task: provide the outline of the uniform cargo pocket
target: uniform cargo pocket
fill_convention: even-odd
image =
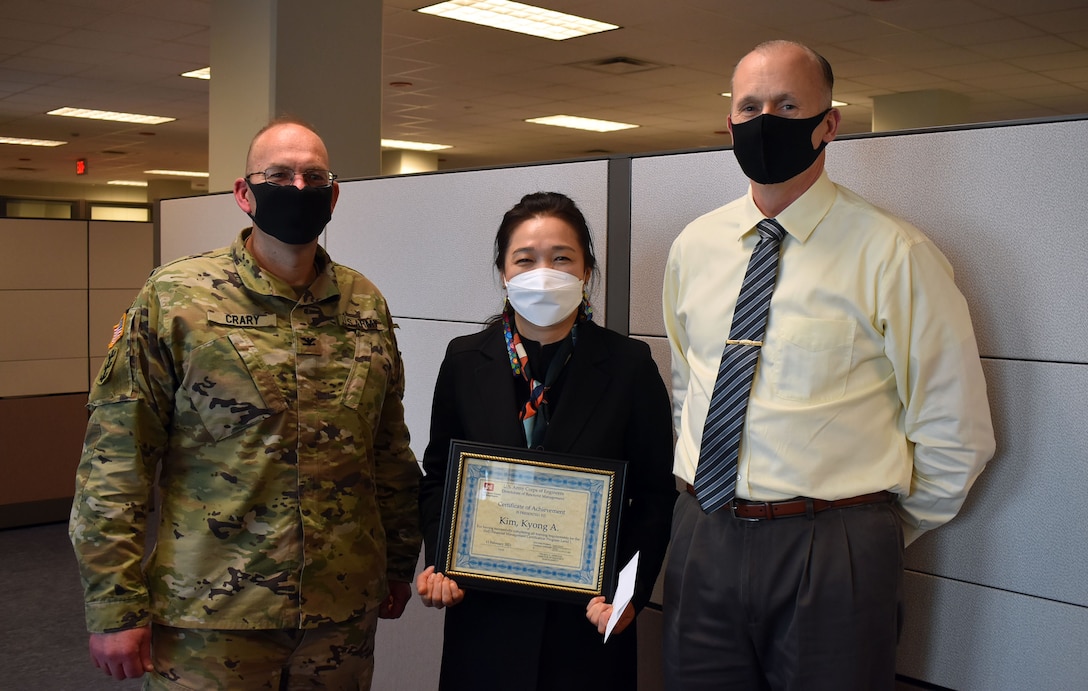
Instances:
[[[387,392],[388,380],[391,368],[391,361],[385,352],[384,340],[381,336],[381,331],[357,331],[355,357],[344,390],[341,402],[346,407],[365,413],[379,415]]]

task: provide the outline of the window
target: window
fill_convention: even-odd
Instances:
[[[96,203],[90,203],[90,220],[109,221],[132,221],[147,222],[151,220],[151,211],[149,205],[120,205]]]
[[[11,218],[60,219],[72,219],[77,217],[76,210],[77,202],[69,201],[59,201],[24,199],[3,199],[4,217]]]

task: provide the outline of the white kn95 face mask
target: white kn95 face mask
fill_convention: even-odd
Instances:
[[[571,315],[578,307],[582,300],[584,281],[573,275],[563,271],[547,268],[540,268],[516,275],[505,282],[508,298],[516,313],[536,326],[545,327],[555,325]]]

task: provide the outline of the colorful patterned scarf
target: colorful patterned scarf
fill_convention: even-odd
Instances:
[[[528,355],[514,324],[512,310],[507,302],[502,312],[503,330],[512,369],[514,376],[521,376],[529,383],[530,391],[529,397],[519,414],[519,418],[522,422],[528,448],[541,448],[549,420],[547,393],[558,378],[571,355],[577,338],[577,326],[579,322],[592,320],[592,309],[589,305],[588,300],[584,300],[579,310],[578,318],[570,333],[559,345],[558,350],[552,358],[543,380],[536,379],[530,369]]]

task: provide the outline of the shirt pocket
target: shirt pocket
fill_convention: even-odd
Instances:
[[[852,320],[839,320],[787,317],[782,322],[776,332],[779,369],[772,382],[775,396],[786,400],[815,403],[837,400],[844,395],[852,361],[856,323]]]
[[[365,416],[375,424],[380,415],[387,392],[392,368],[392,361],[388,354],[384,325],[377,323],[368,328],[355,331],[355,354],[341,398],[341,404]]]
[[[205,428],[215,441],[219,441],[287,409],[285,400],[272,372],[265,365],[256,346],[248,336],[236,331],[197,347],[191,352],[183,383],[191,404],[200,417]]]

